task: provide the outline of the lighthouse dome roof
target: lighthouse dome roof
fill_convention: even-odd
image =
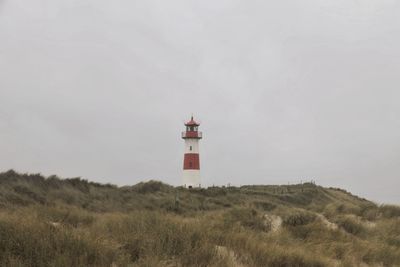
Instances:
[[[193,117],[194,116],[192,116],[190,121],[186,122],[185,125],[188,126],[198,126],[201,124],[197,122],[196,122]]]

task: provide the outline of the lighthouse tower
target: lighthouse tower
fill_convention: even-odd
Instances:
[[[189,188],[196,187],[200,187],[200,170],[199,147],[199,140],[202,139],[202,132],[197,131],[200,124],[195,121],[192,116],[190,121],[185,123],[186,131],[182,132],[182,137],[185,141],[184,161],[183,166],[183,186]]]

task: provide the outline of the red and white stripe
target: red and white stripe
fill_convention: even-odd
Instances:
[[[202,133],[198,131],[199,124],[193,120],[193,116],[190,122],[186,122],[186,131],[182,133],[182,137],[185,141],[185,146],[183,168],[183,186],[191,188],[192,187],[201,187],[200,176],[200,164],[199,145],[199,141],[202,137]]]

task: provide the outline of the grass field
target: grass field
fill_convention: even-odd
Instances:
[[[222,188],[192,189],[177,188],[155,181],[124,187],[94,183],[79,179],[61,179],[55,176],[45,178],[40,175],[19,174],[13,171],[0,174],[0,266],[201,266],[396,266],[400,266],[400,207],[387,205],[381,206],[340,189],[324,188],[310,183],[286,186],[249,186]]]

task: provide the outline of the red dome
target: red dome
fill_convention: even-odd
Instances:
[[[185,125],[186,126],[199,126],[200,124],[196,122],[193,118],[193,116],[192,116],[190,121],[186,122]]]

